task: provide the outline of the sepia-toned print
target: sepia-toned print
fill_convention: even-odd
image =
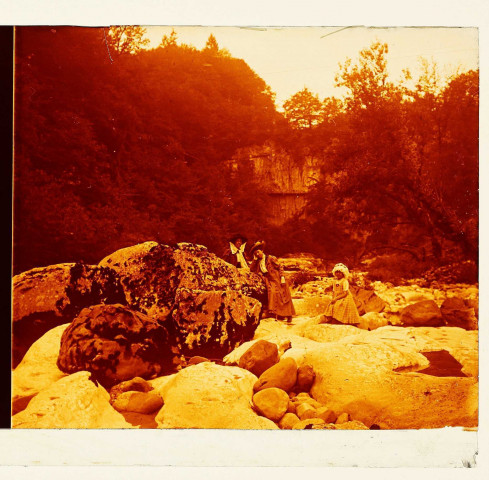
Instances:
[[[479,99],[478,32],[476,28],[259,27],[42,27],[16,27],[15,31],[13,289],[12,348],[12,427],[32,429],[154,429],[371,430],[461,428],[478,429],[478,377]]]

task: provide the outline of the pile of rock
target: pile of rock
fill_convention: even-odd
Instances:
[[[256,412],[274,422],[282,429],[308,429],[319,426],[328,425],[333,429],[340,425],[344,428],[369,429],[359,421],[354,425],[346,425],[350,419],[348,414],[337,415],[325,405],[318,402],[311,397],[309,393],[315,379],[315,374],[311,365],[302,365],[298,367],[296,361],[292,358],[279,359],[277,345],[260,339],[241,356],[238,366],[249,370],[259,376],[253,387],[253,406]]]

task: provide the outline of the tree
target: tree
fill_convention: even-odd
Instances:
[[[146,32],[146,29],[139,26],[111,26],[106,35],[108,44],[111,52],[117,56],[125,54],[136,54],[144,47],[149,44],[149,39],[143,38]]]
[[[304,89],[291,96],[283,105],[285,117],[291,124],[294,128],[301,129],[307,128],[310,129],[319,123],[321,118],[322,106],[317,94],[316,95],[309,91],[306,86]]]

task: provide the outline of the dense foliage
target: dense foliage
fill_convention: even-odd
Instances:
[[[275,254],[304,250],[355,264],[367,256],[396,252],[425,266],[449,260],[476,259],[478,232],[478,71],[469,71],[453,77],[446,85],[441,85],[433,65],[425,65],[424,73],[409,86],[409,73],[405,83],[393,84],[387,74],[387,45],[377,43],[361,52],[356,64],[348,59],[340,68],[336,83],[347,92],[343,99],[327,98],[322,101],[306,88],[284,103],[284,116],[276,111],[272,91],[244,62],[220,48],[213,35],[202,50],[178,43],[176,35],[165,36],[157,49],[146,50],[143,30],[138,27],[94,28],[26,28],[17,29],[16,52],[14,231],[14,271],[65,261],[96,262],[116,249],[147,240],[169,243],[185,241],[201,243],[218,252],[231,232],[240,231],[254,238],[265,238]],[[245,163],[235,168],[230,161],[238,150],[274,141],[299,164],[306,154],[321,158],[322,177],[308,195],[305,214],[281,226],[273,225],[267,214],[267,196]]]
[[[255,189],[248,179],[225,175],[226,164],[236,149],[261,143],[270,136],[278,117],[269,88],[242,60],[230,57],[212,37],[202,51],[183,45],[177,45],[175,36],[164,38],[160,47],[152,50],[138,49],[139,32],[133,30],[89,28],[17,28],[16,53],[15,145],[15,195],[14,270],[18,272],[36,266],[74,260],[94,262],[118,248],[150,239],[165,243],[184,241],[201,243],[218,250],[224,239],[235,230],[256,231],[264,222],[263,196],[249,194]]]

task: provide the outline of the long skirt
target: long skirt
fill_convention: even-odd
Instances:
[[[265,277],[267,292],[268,303],[267,308],[268,312],[283,317],[295,316],[295,311],[292,300],[288,283],[283,284],[276,280]]]
[[[336,320],[342,323],[347,324],[358,324],[360,320],[359,314],[352,294],[348,292],[347,296],[343,298],[328,306],[326,313],[327,316],[332,317]]]

